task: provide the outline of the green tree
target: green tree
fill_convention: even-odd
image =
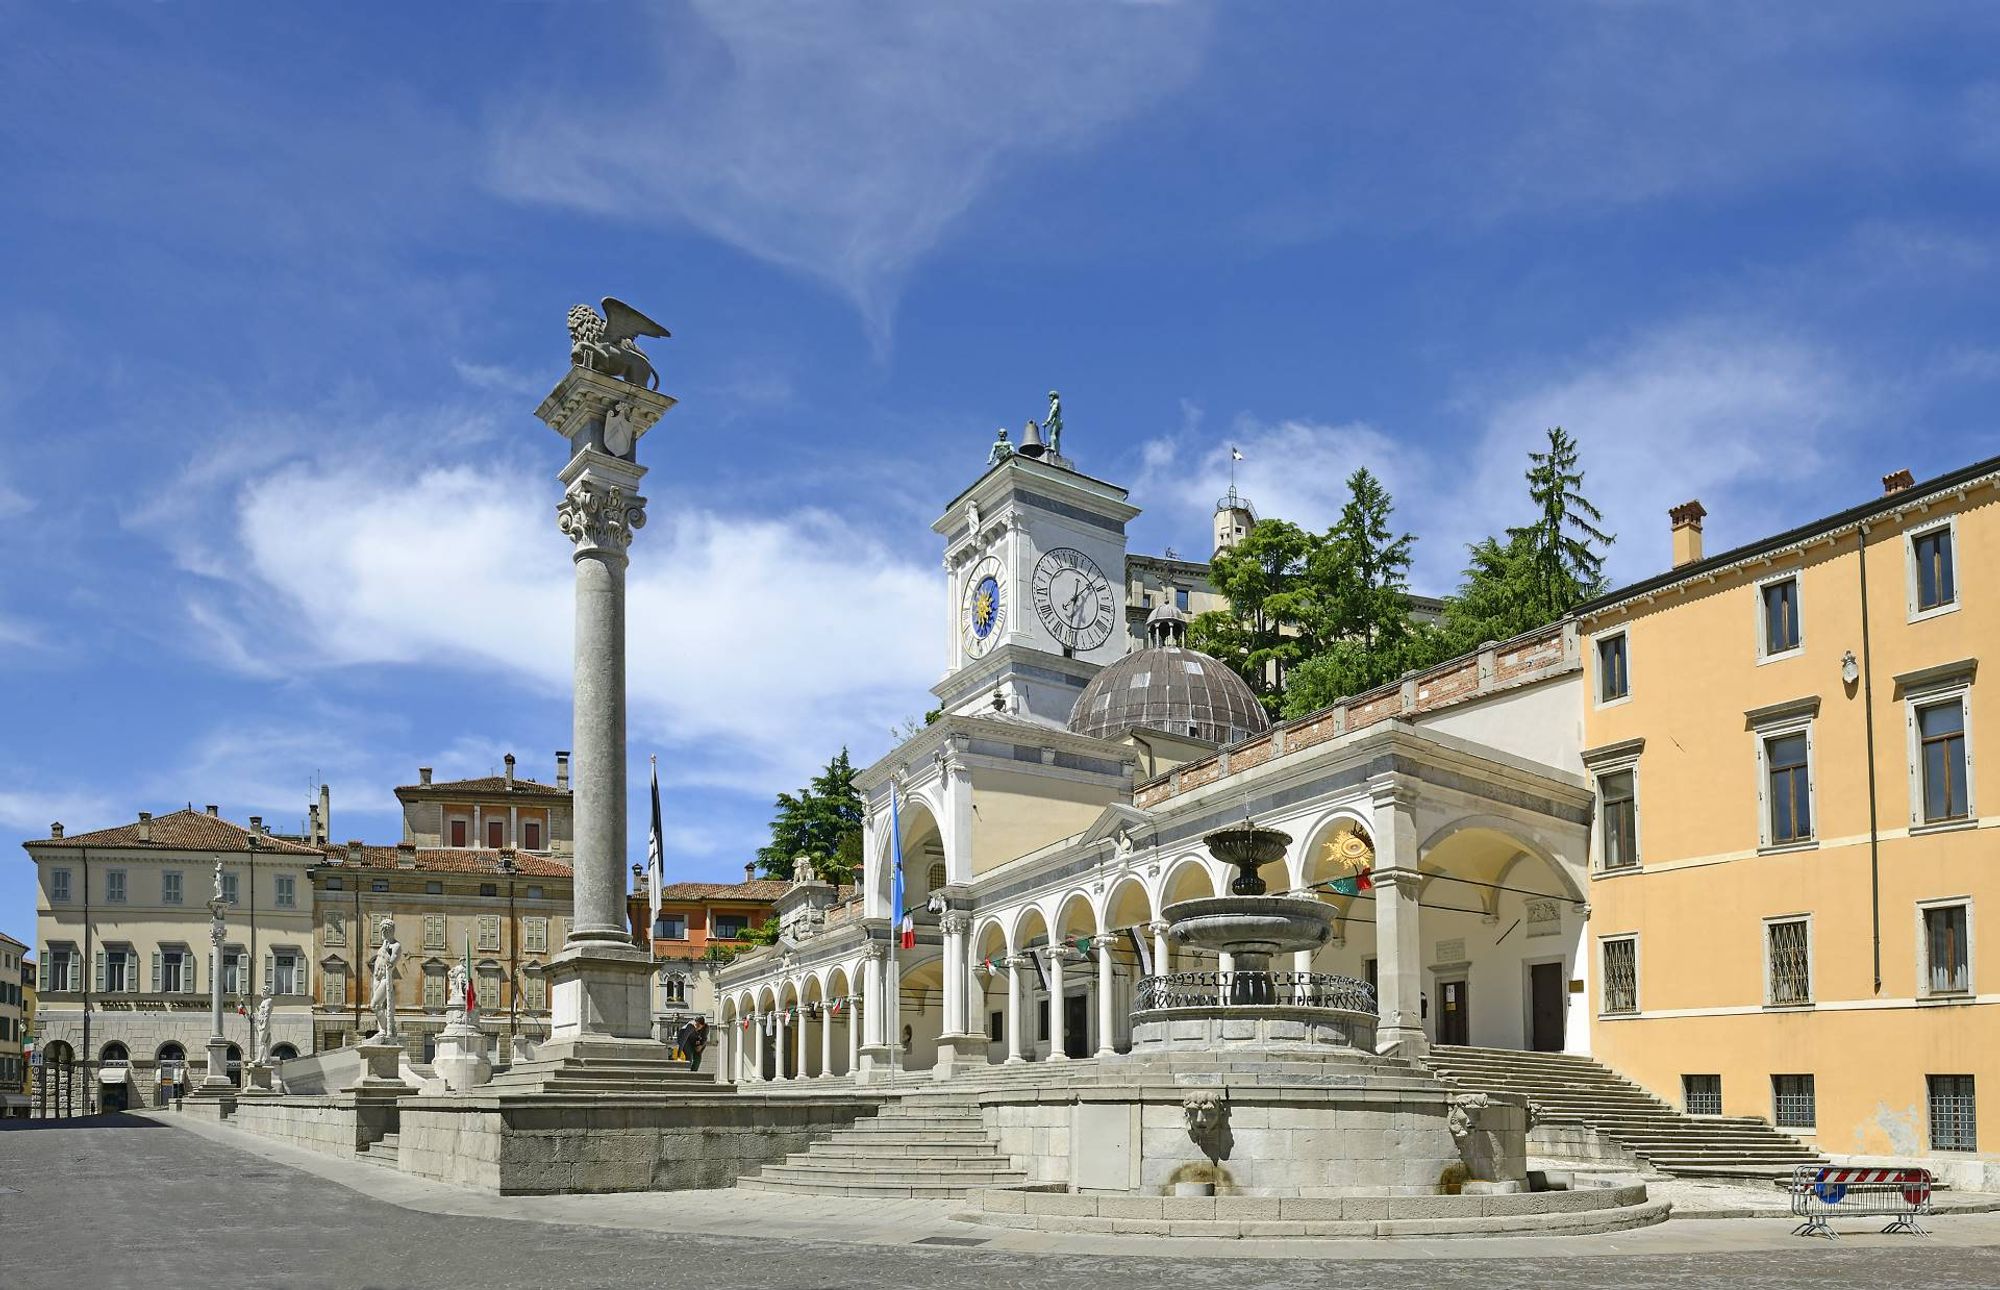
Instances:
[[[1235,547],[1216,553],[1210,567],[1211,584],[1227,599],[1230,608],[1198,614],[1190,624],[1189,646],[1222,660],[1240,675],[1270,712],[1279,711],[1285,678],[1290,668],[1309,653],[1303,634],[1301,584],[1319,539],[1291,522],[1269,519],[1258,522]]]
[[[1407,645],[1413,638],[1407,577],[1415,536],[1392,530],[1393,497],[1365,466],[1347,479],[1349,497],[1337,522],[1317,542],[1298,586],[1280,607],[1302,625],[1301,646],[1313,651],[1287,675],[1282,704],[1284,716],[1297,716],[1394,679],[1406,666]]]
[[[777,795],[770,842],[757,852],[757,864],[766,877],[790,879],[795,858],[802,854],[828,861],[833,871],[823,876],[836,880],[860,868],[862,844],[863,801],[853,782],[857,773],[844,747],[802,791]]]
[[[1581,492],[1584,474],[1578,465],[1578,445],[1560,426],[1548,429],[1548,450],[1530,453],[1530,467],[1526,474],[1530,495],[1539,512],[1538,521],[1526,527],[1508,529],[1509,538],[1524,547],[1526,594],[1537,623],[1553,622],[1604,588],[1602,552],[1591,545],[1610,546],[1616,538],[1600,528],[1604,516]]]

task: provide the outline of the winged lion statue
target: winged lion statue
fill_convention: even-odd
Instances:
[[[658,388],[659,378],[654,367],[635,342],[639,336],[669,338],[667,329],[617,298],[604,297],[601,315],[587,304],[577,304],[568,311],[567,324],[572,343],[572,363],[650,389]]]

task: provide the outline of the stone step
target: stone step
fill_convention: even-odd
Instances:
[[[934,1167],[938,1171],[949,1172],[963,1165],[985,1168],[1005,1161],[993,1152],[991,1143],[971,1144],[963,1151],[927,1150],[913,1149],[908,1146],[876,1145],[828,1140],[813,1144],[806,1151],[788,1156],[788,1163],[810,1162],[838,1162],[841,1168],[880,1168],[883,1162],[891,1162],[899,1169],[921,1170]]]
[[[929,1145],[974,1148],[991,1141],[986,1132],[979,1129],[915,1131],[870,1125],[865,1131],[858,1123],[855,1127],[843,1132],[842,1139],[860,1144],[878,1145],[886,1149]]]
[[[739,1178],[736,1187],[747,1190],[791,1194],[848,1196],[863,1198],[900,1199],[961,1199],[989,1184],[971,1188],[951,1184],[917,1185],[883,1181],[839,1184],[817,1181],[802,1183],[760,1176]],[[997,1185],[1021,1179],[1008,1179]]]
[[[1010,1169],[943,1171],[854,1169],[810,1168],[782,1164],[768,1166],[755,1177],[756,1182],[788,1185],[796,1189],[847,1194],[963,1195],[970,1191],[1024,1181],[1024,1176]]]

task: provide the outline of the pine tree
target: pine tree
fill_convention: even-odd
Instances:
[[[1230,608],[1198,614],[1190,624],[1189,646],[1222,660],[1240,675],[1270,712],[1278,711],[1287,673],[1307,652],[1301,633],[1299,590],[1318,538],[1286,520],[1265,520],[1257,523],[1237,546],[1216,554],[1209,569],[1212,586],[1227,599]]]
[[[1600,528],[1604,516],[1581,492],[1584,474],[1578,467],[1578,445],[1560,426],[1548,429],[1548,451],[1530,453],[1530,467],[1526,474],[1531,498],[1540,512],[1539,521],[1527,527],[1508,529],[1510,539],[1525,546],[1528,603],[1538,623],[1554,622],[1579,603],[1603,589],[1603,554],[1591,545],[1610,546],[1616,539]]]
[[[1317,543],[1293,601],[1294,617],[1306,625],[1301,644],[1313,652],[1289,673],[1282,704],[1285,716],[1300,715],[1391,680],[1406,666],[1405,647],[1412,637],[1407,576],[1415,536],[1391,531],[1394,500],[1376,477],[1363,466],[1348,478],[1349,499],[1335,525]]]
[[[856,772],[844,747],[801,792],[777,794],[770,843],[757,852],[757,865],[767,877],[790,879],[796,857],[804,853],[825,867],[821,876],[836,882],[860,868],[864,806],[854,783]]]

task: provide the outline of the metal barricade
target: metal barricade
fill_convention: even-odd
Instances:
[[[1928,1234],[1917,1219],[1935,1212],[1932,1201],[1933,1177],[1929,1170],[1920,1168],[1853,1168],[1807,1165],[1795,1167],[1789,1188],[1792,1215],[1802,1220],[1792,1235],[1836,1237],[1828,1222],[1835,1217],[1887,1218],[1891,1221],[1881,1231]]]

